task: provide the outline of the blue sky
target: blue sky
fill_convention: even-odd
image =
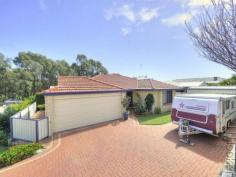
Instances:
[[[50,58],[57,59],[65,59],[70,63],[75,62],[76,55],[81,53],[86,55],[90,58],[98,59],[108,68],[109,72],[122,74],[132,76],[138,76],[145,75],[160,80],[170,80],[179,78],[212,76],[229,77],[233,74],[233,71],[200,57],[197,51],[192,44],[185,32],[184,21],[191,21],[192,15],[196,13],[200,5],[209,3],[209,0],[138,0],[121,1],[103,0],[97,1],[77,0],[0,0],[0,19],[1,23],[0,34],[0,51],[8,57],[15,57],[19,51],[30,51],[43,54]]]

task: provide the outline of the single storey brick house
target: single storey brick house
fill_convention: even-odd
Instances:
[[[98,75],[94,77],[76,76],[59,76],[57,86],[53,86],[44,92],[45,98],[45,113],[49,118],[50,135],[54,132],[58,132],[71,129],[117,119],[122,118],[123,110],[124,112],[121,102],[126,95],[131,97],[132,103],[136,101],[138,95],[143,101],[148,93],[154,94],[154,104],[153,109],[156,107],[161,107],[162,112],[169,111],[171,108],[172,99],[178,87],[165,83],[151,79],[140,79],[123,76],[119,74],[108,74],[106,75]]]

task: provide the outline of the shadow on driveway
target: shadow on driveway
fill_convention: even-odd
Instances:
[[[195,153],[205,157],[213,161],[218,162],[224,162],[225,159],[227,154],[227,148],[226,146],[227,142],[222,139],[223,138],[213,136],[206,134],[203,133],[194,135],[190,135],[190,139],[194,144],[194,146],[191,146],[183,143],[179,141],[178,130],[178,128],[177,128],[168,132],[164,137],[166,139],[176,144],[176,149],[180,148],[184,148]]]

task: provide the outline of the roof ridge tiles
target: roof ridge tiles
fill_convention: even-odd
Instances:
[[[123,88],[116,85],[105,82],[101,81],[88,77],[87,78],[87,79],[98,82],[104,84],[111,86],[116,87],[120,89],[124,89]]]

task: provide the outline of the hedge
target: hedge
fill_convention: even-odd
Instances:
[[[0,167],[2,167],[14,164],[18,162],[34,155],[38,149],[42,149],[44,147],[41,144],[33,143],[29,144],[18,145],[14,146],[8,149],[2,153],[0,155]]]
[[[35,97],[36,103],[37,105],[41,105],[45,104],[45,102],[44,95],[41,93],[37,93]]]

